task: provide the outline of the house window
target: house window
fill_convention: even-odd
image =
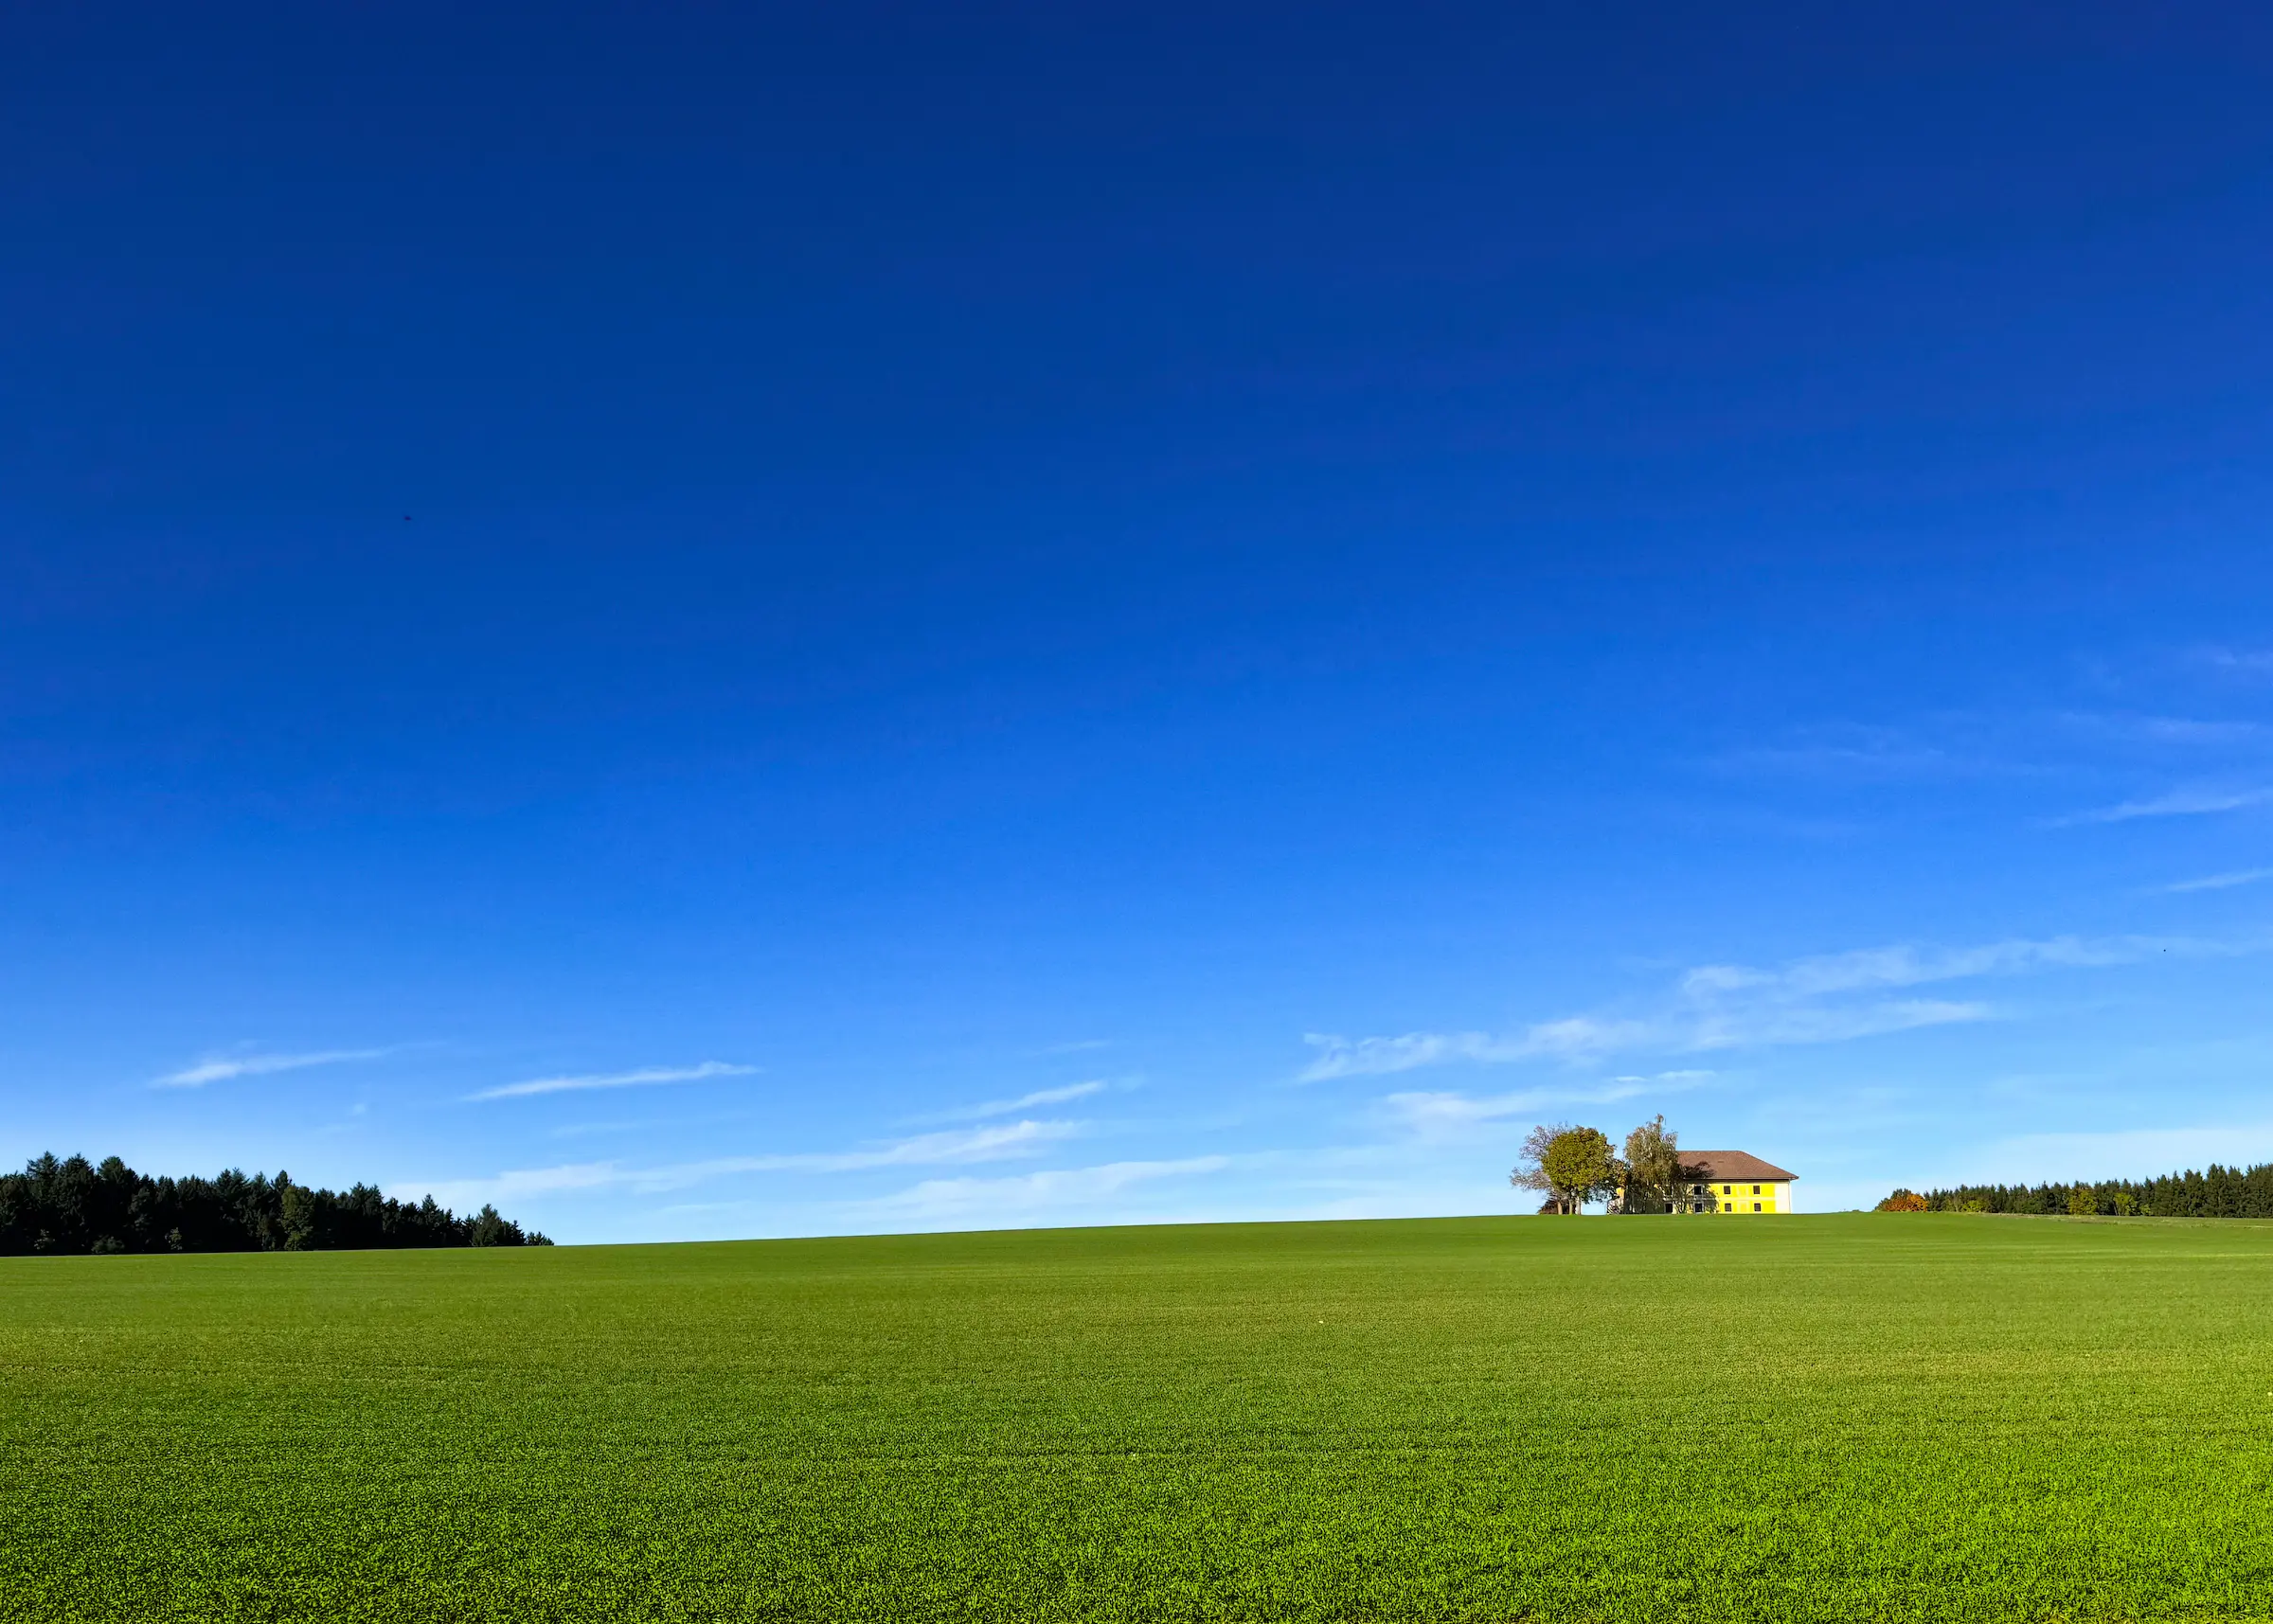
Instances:
[[[1751,1187],[1751,1193],[1756,1196],[1762,1194],[1762,1187],[1755,1183]]]
[[[1752,1211],[1756,1213],[1762,1211],[1762,1204],[1758,1202],[1752,1203]]]
[[[1722,1187],[1722,1195],[1733,1194],[1732,1187],[1725,1184]]]
[[[1734,1203],[1723,1203],[1722,1210],[1726,1212],[1733,1212],[1735,1208]]]

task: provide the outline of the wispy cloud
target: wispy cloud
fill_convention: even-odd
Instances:
[[[2138,799],[2077,812],[2053,820],[2053,827],[2111,824],[2139,819],[2214,814],[2273,803],[2273,788],[2260,786],[2242,789],[2182,789],[2146,799]]]
[[[2273,1159],[2273,1123],[2147,1129],[2094,1133],[2028,1134],[2001,1140],[1956,1159],[1956,1169],[1946,1181],[1978,1180],[2000,1183],[2155,1176],[2171,1171],[2204,1168],[2213,1161],[2236,1166]]]
[[[2253,676],[2273,675],[2273,650],[2233,649],[2214,646],[2196,651],[2195,657],[2198,663],[2216,670],[2235,675]]]
[[[1319,1051],[1316,1059],[1298,1074],[1298,1080],[1312,1081],[1361,1075],[1385,1075],[1457,1061],[1490,1062],[1526,1058],[1522,1038],[1496,1038],[1480,1031],[1455,1033],[1411,1032],[1397,1036],[1351,1039],[1338,1034],[1308,1033],[1302,1041]]]
[[[1946,948],[1897,945],[1795,959],[1774,968],[1714,963],[1686,970],[1655,1008],[1635,1015],[1584,1014],[1534,1025],[1512,1035],[1419,1032],[1356,1039],[1311,1033],[1305,1040],[1320,1052],[1299,1077],[1305,1082],[1362,1075],[1384,1075],[1453,1062],[1503,1063],[1537,1060],[1590,1061],[1621,1051],[1702,1052],[1746,1047],[1821,1044],[1993,1018],[1994,1006],[1974,997],[1887,996],[1933,984],[2134,963],[2155,956],[2228,956],[2265,951],[2273,941],[2135,937],[2089,938],[2064,937]]]
[[[510,1170],[486,1178],[393,1186],[389,1192],[413,1198],[430,1192],[447,1205],[457,1205],[581,1191],[617,1190],[651,1193],[685,1188],[720,1177],[759,1172],[832,1173],[902,1166],[935,1166],[1006,1160],[1033,1155],[1081,1133],[1082,1123],[1028,1120],[975,1129],[937,1133],[844,1151],[779,1153],[731,1156],[641,1168],[604,1161]]]
[[[1334,1034],[1307,1033],[1303,1040],[1320,1053],[1298,1076],[1298,1081],[1315,1081],[1351,1076],[1392,1074],[1453,1062],[1505,1062],[1542,1058],[1573,1058],[1621,1048],[1642,1046],[1650,1035],[1645,1022],[1577,1016],[1536,1024],[1514,1035],[1497,1036],[1479,1031],[1450,1033],[1411,1032],[1395,1036],[1352,1039]]]
[[[630,1181],[630,1175],[615,1162],[604,1161],[504,1171],[487,1178],[467,1180],[403,1181],[389,1185],[387,1193],[398,1200],[416,1201],[427,1195],[451,1207],[473,1207],[484,1203],[500,1203],[590,1190],[620,1187]]]
[[[1037,1153],[1046,1147],[1076,1136],[1083,1130],[1081,1122],[1024,1119],[1016,1122],[923,1134],[868,1149],[757,1158],[765,1168],[832,1172],[892,1166],[989,1161]]]
[[[2094,938],[2067,936],[2048,938],[2020,938],[1952,948],[1896,945],[1802,957],[1767,971],[1740,965],[1707,965],[1686,972],[1679,984],[1684,994],[1701,1000],[1735,994],[1759,997],[1805,998],[1989,976],[2008,976],[2059,968],[2095,968],[2127,964],[2174,949],[2196,955],[2262,950],[2262,942],[2243,946],[2187,937],[2128,936]]]
[[[2220,748],[2245,744],[2265,739],[2268,730],[2263,723],[2243,720],[2128,712],[2070,711],[2060,714],[2059,721],[2070,731],[2090,740],[2163,746]]]
[[[244,1053],[212,1056],[153,1080],[151,1086],[160,1088],[193,1088],[242,1077],[260,1076],[331,1064],[378,1059],[393,1051],[386,1048],[285,1053]]]
[[[1996,1013],[1991,1005],[1978,1000],[1900,999],[1833,1008],[1796,1007],[1716,1010],[1700,1018],[1682,1046],[1700,1051],[1747,1047],[1831,1044],[1920,1028],[1989,1020]]]
[[[1086,1208],[1112,1201],[1139,1185],[1208,1174],[1232,1166],[1230,1156],[1210,1155],[1175,1160],[1132,1161],[994,1178],[961,1177],[926,1180],[904,1191],[861,1205],[863,1210],[892,1219],[923,1221],[1011,1218],[1030,1220],[1036,1214]]]
[[[547,1127],[545,1135],[549,1138],[569,1138],[638,1133],[657,1129],[716,1129],[748,1123],[759,1118],[760,1114],[747,1108],[723,1113],[707,1113],[691,1115],[676,1115],[566,1122]]]
[[[2157,887],[2158,891],[2168,894],[2187,893],[2225,889],[2252,884],[2273,878],[2273,866],[2223,873],[2176,883]]]
[[[758,1067],[711,1061],[682,1067],[651,1067],[615,1073],[555,1077],[532,1080],[495,1087],[464,1097],[471,1101],[547,1095],[564,1092],[613,1089],[688,1082],[724,1077],[756,1074]]]
[[[1957,756],[1942,744],[1924,742],[1897,730],[1856,724],[1841,724],[1800,729],[1781,744],[1750,746],[1727,752],[1711,763],[1726,770],[1873,780],[1937,776],[1978,770],[1980,764],[1970,756]]]
[[[981,1119],[1092,1097],[1107,1090],[1112,1085],[1103,1080],[1093,1080],[1037,1090],[1013,1098],[995,1100],[927,1114],[908,1120],[915,1122],[945,1122]]]
[[[1640,1096],[1674,1092],[1701,1086],[1717,1075],[1712,1070],[1689,1068],[1663,1072],[1649,1076],[1620,1076],[1589,1087],[1531,1089],[1481,1098],[1452,1092],[1402,1092],[1389,1095],[1382,1101],[1382,1112],[1393,1126],[1419,1138],[1434,1141],[1459,1140],[1480,1127],[1528,1116],[1548,1105],[1607,1103]]]
[[[2261,723],[2241,720],[2162,716],[2138,718],[2139,734],[2152,741],[2185,745],[2226,746],[2256,741],[2264,738],[2268,730]]]

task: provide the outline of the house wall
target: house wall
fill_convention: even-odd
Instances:
[[[1677,1210],[1684,1213],[1695,1211],[1730,1216],[1752,1216],[1755,1202],[1759,1204],[1759,1215],[1793,1213],[1791,1181],[1716,1181],[1703,1185],[1683,1185],[1680,1188]]]
[[[1790,1183],[1786,1181],[1716,1181],[1710,1187],[1721,1216],[1788,1214],[1792,1211]]]

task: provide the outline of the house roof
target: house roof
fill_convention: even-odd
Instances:
[[[1717,1181],[1790,1182],[1798,1176],[1742,1151],[1691,1151],[1684,1149],[1679,1153],[1684,1169],[1694,1169],[1699,1172],[1691,1175]]]

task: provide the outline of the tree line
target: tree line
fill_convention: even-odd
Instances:
[[[1704,1169],[1682,1162],[1675,1134],[1660,1115],[1634,1129],[1625,1138],[1622,1156],[1600,1129],[1561,1123],[1537,1125],[1525,1139],[1521,1161],[1509,1177],[1512,1186],[1545,1194],[1540,1212],[1577,1215],[1588,1201],[1610,1197],[1613,1213],[1640,1214],[1709,1209],[1690,1195],[1687,1187],[1706,1179]]]
[[[1881,1212],[1960,1212],[2121,1217],[2273,1218],[2273,1162],[2238,1169],[2212,1163],[2207,1171],[2175,1172],[2152,1179],[2023,1186],[1963,1186],[1921,1193],[1899,1187],[1876,1207]]]
[[[549,1245],[549,1239],[503,1217],[486,1204],[478,1213],[461,1218],[428,1196],[417,1205],[386,1198],[375,1186],[358,1184],[344,1193],[299,1185],[281,1170],[273,1177],[229,1169],[214,1177],[150,1177],[111,1155],[98,1166],[78,1155],[60,1160],[50,1152],[31,1160],[22,1172],[0,1175],[0,1255],[275,1251]]]

